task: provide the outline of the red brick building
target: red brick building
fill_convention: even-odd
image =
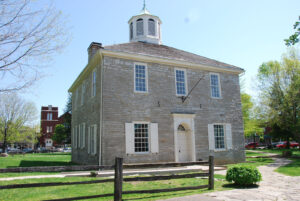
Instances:
[[[59,123],[58,116],[58,107],[52,107],[52,105],[48,105],[50,106],[42,106],[41,109],[41,136],[39,142],[40,140],[40,146],[43,147],[50,148],[55,145],[55,143],[51,138],[54,133],[55,126]]]

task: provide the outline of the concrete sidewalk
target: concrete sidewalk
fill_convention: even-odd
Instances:
[[[157,200],[160,201],[221,201],[214,198],[203,195],[197,194],[195,195],[186,196],[182,197],[172,198],[164,200]]]
[[[138,169],[132,169],[128,170],[124,169],[123,174],[124,175],[163,175],[173,173],[185,173],[193,171],[208,171],[208,166],[204,166],[196,165],[194,166],[177,167],[165,168],[160,168]],[[0,181],[5,181],[18,180],[29,179],[50,178],[54,178],[75,177],[82,177],[89,176],[91,171],[85,171],[81,172],[63,172],[59,174],[45,175],[38,175],[26,176],[14,177],[0,178]],[[114,170],[104,170],[102,171],[98,171],[98,177],[110,177],[114,175]],[[224,167],[216,166],[215,167],[215,171],[220,171],[224,169]],[[97,172],[97,171],[93,171],[93,172]]]

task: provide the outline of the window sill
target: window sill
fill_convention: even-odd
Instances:
[[[148,91],[134,91],[134,93],[141,94],[148,94]]]
[[[214,152],[220,152],[229,151],[227,149],[214,149]]]
[[[213,97],[211,96],[212,99],[224,99],[221,97]]]

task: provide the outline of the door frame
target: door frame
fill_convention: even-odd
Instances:
[[[180,124],[184,124],[188,125],[190,129],[192,149],[192,161],[196,161],[195,143],[195,139],[194,122],[195,114],[188,114],[174,113],[172,114],[174,122],[174,148],[175,162],[179,162],[178,151],[178,146],[177,131],[178,127]]]

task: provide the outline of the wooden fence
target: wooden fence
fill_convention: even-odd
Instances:
[[[0,190],[3,189],[29,188],[36,187],[59,186],[66,185],[89,184],[101,183],[110,182],[114,182],[114,194],[107,194],[88,196],[74,197],[70,198],[56,199],[52,199],[51,201],[73,200],[77,200],[97,198],[110,196],[114,196],[114,201],[122,201],[122,194],[129,194],[156,193],[177,191],[203,189],[203,188],[214,189],[214,157],[210,156],[208,161],[193,162],[183,163],[162,163],[140,164],[123,164],[123,158],[115,158],[115,165],[111,166],[97,166],[99,170],[99,168],[106,169],[110,169],[114,168],[115,172],[114,179],[106,179],[90,181],[72,182],[61,182],[43,183],[21,184],[17,184],[2,186],[0,186]],[[165,180],[185,178],[194,178],[197,177],[208,177],[208,184],[204,185],[184,187],[174,188],[159,189],[147,190],[123,191],[123,182],[142,181],[150,181]],[[138,177],[130,178],[123,178],[123,169],[134,169],[151,168],[174,167],[186,166],[195,165],[206,165],[209,164],[209,171],[206,173],[194,173],[177,175],[157,176]],[[32,172],[34,168],[29,169],[14,169],[13,173],[14,172]],[[47,167],[34,167],[38,171],[42,170],[47,171],[52,170],[50,169],[46,170]],[[95,166],[86,166],[83,168],[77,168],[86,170],[90,167],[95,170]],[[60,167],[60,170],[65,170],[64,168]],[[7,172],[2,169],[0,172]],[[51,171],[57,171],[57,169],[53,170]]]

